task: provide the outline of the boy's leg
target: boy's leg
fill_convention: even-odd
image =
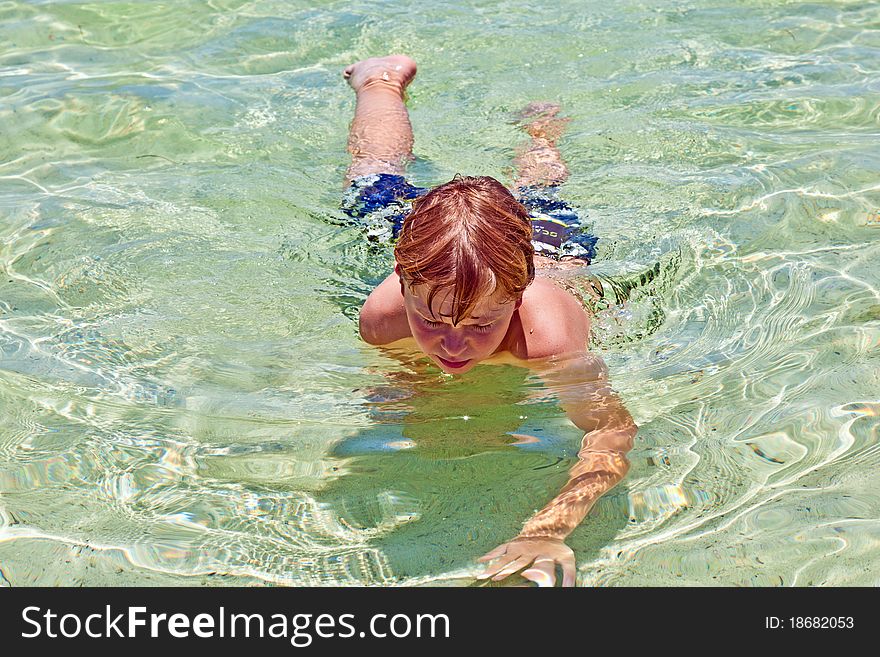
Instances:
[[[560,109],[559,105],[551,103],[530,103],[520,114],[524,130],[533,138],[526,146],[518,151],[515,161],[517,172],[515,187],[542,186],[560,185],[568,178],[568,170],[556,145],[556,141],[562,134],[569,119],[556,117]]]
[[[413,137],[411,125],[404,102],[404,91],[416,74],[416,63],[408,57],[401,55],[393,55],[385,57],[365,59],[347,67],[343,73],[357,96],[355,115],[350,128],[348,147],[353,159],[346,176],[346,185],[357,177],[376,173],[403,174],[406,165],[412,158]]]
[[[559,185],[567,180],[569,172],[555,143],[564,132],[569,119],[556,117],[561,107],[554,103],[531,103],[525,107],[519,115],[522,127],[531,137],[530,142],[518,150],[515,160],[517,175],[514,189],[533,188],[535,192],[525,191],[525,197],[538,201],[539,209],[542,201],[549,200],[557,204],[554,196],[543,192],[540,188]],[[575,269],[581,272],[585,260],[580,257],[563,257],[535,254],[535,264],[537,268],[545,270],[559,270]],[[529,200],[523,200],[529,207]],[[563,202],[563,208],[570,210]],[[558,212],[561,208],[556,207],[554,211]]]

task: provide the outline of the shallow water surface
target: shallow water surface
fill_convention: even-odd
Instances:
[[[338,211],[353,98],[339,71],[355,59],[395,51],[408,52],[421,66],[408,98],[417,141],[413,182],[433,186],[460,172],[512,180],[511,159],[523,138],[510,117],[528,101],[556,99],[572,121],[560,147],[572,171],[564,197],[584,210],[600,240],[592,273],[604,283],[591,346],[607,363],[616,390],[640,426],[627,479],[601,500],[572,537],[582,585],[877,585],[880,581],[880,449],[880,273],[880,7],[871,2],[502,2],[312,2],[221,0],[174,2],[11,2],[0,8],[0,584],[469,584],[479,569],[473,559],[509,539],[564,483],[581,438],[541,379],[518,367],[482,366],[455,380],[426,365],[367,347],[357,339],[357,309],[391,267],[390,252],[371,250]],[[511,433],[536,437],[518,445]]]

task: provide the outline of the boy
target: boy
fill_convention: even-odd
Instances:
[[[395,269],[369,296],[360,314],[360,334],[367,343],[419,350],[447,374],[462,375],[481,363],[515,363],[536,370],[557,394],[570,420],[585,432],[579,458],[561,492],[525,524],[521,534],[480,558],[491,563],[479,577],[500,580],[515,572],[540,585],[555,585],[557,565],[561,566],[563,587],[575,584],[575,558],[563,539],[578,525],[597,499],[625,476],[629,466],[626,456],[638,428],[611,390],[603,361],[587,352],[590,320],[582,304],[549,276],[566,265],[560,258],[589,260],[595,238],[578,232],[576,216],[568,206],[554,198],[551,192],[568,177],[555,143],[564,126],[554,105],[530,105],[525,112],[531,143],[517,158],[519,201],[494,178],[457,178],[424,194],[401,177],[412,155],[413,135],[404,101],[404,91],[416,74],[416,63],[403,55],[366,59],[347,67],[343,74],[357,95],[356,113],[350,129],[347,212],[367,222],[370,234],[396,236]]]

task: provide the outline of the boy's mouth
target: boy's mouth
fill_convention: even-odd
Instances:
[[[469,363],[470,359],[462,361],[453,361],[442,358],[438,354],[437,359],[445,366],[451,369],[458,369],[463,367]]]

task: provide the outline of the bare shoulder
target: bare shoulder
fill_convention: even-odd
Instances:
[[[385,345],[410,336],[411,332],[406,317],[398,276],[392,273],[378,286],[371,293],[361,310],[359,320],[359,328],[362,339],[366,342],[373,345]]]
[[[509,350],[516,357],[526,359],[535,359],[571,353],[582,352],[587,349],[590,329],[590,319],[582,304],[573,296],[548,278],[538,276],[523,295],[523,302],[518,312],[520,326],[516,327],[519,334],[518,339],[513,339]]]

